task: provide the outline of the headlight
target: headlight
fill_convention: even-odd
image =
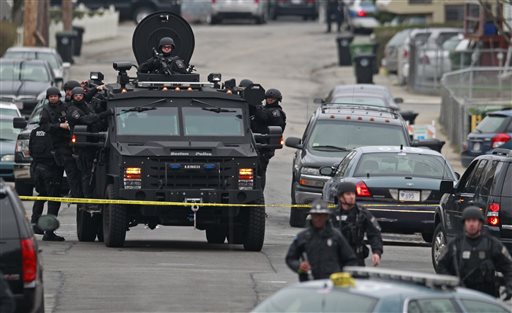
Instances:
[[[320,174],[319,170],[318,168],[302,167],[300,171],[301,174],[311,175],[315,175],[319,176]]]
[[[16,147],[15,152],[22,153],[24,158],[26,158],[30,157],[29,146],[29,139],[18,139],[16,142]]]
[[[2,161],[0,162],[13,162],[14,160],[14,155],[10,154],[2,156],[0,160]]]
[[[301,173],[299,181],[299,184],[305,186],[321,188],[323,187],[326,180],[328,180],[327,176],[322,176],[318,168],[302,167],[300,173]]]

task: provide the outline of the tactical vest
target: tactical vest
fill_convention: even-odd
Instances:
[[[54,157],[52,152],[53,148],[53,145],[50,134],[44,131],[41,126],[39,126],[32,130],[30,134],[29,143],[29,148],[30,154],[34,161],[49,164],[54,164]]]
[[[495,281],[495,268],[491,258],[492,246],[489,238],[483,237],[477,245],[473,247],[465,236],[461,238],[460,247],[460,251],[458,255],[458,260],[459,272],[461,283],[469,288],[480,290],[490,290],[494,289]]]

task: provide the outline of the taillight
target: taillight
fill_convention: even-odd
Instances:
[[[260,2],[260,0],[254,0],[255,5],[256,4],[259,4]]]
[[[141,184],[142,172],[140,167],[126,167],[124,171],[124,189],[141,189]]]
[[[22,263],[22,279],[25,284],[31,283],[35,281],[37,276],[37,254],[34,241],[31,237],[30,239],[22,239],[20,242],[21,247]]]
[[[242,190],[252,190],[254,185],[254,170],[251,168],[240,168],[239,171],[239,180],[238,178],[239,185],[239,189]]]
[[[72,144],[76,144],[77,140],[77,138],[75,134],[74,133],[71,137],[71,142]]]
[[[492,144],[492,148],[497,148],[507,142],[511,139],[511,136],[505,133],[498,133],[498,134],[494,136],[491,140]]]
[[[364,17],[366,16],[366,12],[364,10],[360,10],[357,12],[357,16],[360,17]]]
[[[405,58],[409,58],[408,57],[409,54],[407,49],[404,49],[402,55],[403,53],[403,57]]]
[[[500,222],[499,214],[501,208],[499,203],[493,203],[489,204],[487,212],[487,223],[492,226],[499,226]]]
[[[356,184],[356,195],[359,197],[370,197],[372,196],[366,184],[362,181],[361,181]]]

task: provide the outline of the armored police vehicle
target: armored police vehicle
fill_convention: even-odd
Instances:
[[[86,206],[77,210],[77,232],[81,241],[94,241],[97,235],[109,247],[123,246],[127,229],[143,223],[153,230],[157,225],[188,226],[205,231],[208,243],[223,243],[242,244],[247,251],[260,251],[263,245],[265,228],[265,216],[264,197],[259,174],[258,148],[282,148],[280,127],[270,127],[267,134],[252,134],[250,126],[250,104],[261,102],[264,97],[264,89],[259,85],[248,86],[244,91],[238,90],[233,80],[222,83],[220,74],[210,74],[207,82],[201,82],[198,74],[186,74],[172,75],[137,73],[137,77],[129,77],[128,71],[137,65],[117,62],[113,66],[118,72],[117,83],[108,85],[106,108],[111,111],[106,132],[91,133],[83,126],[75,126],[73,141],[78,149],[98,149],[91,180],[97,198],[134,200],[139,201],[193,202],[187,206],[150,206],[141,204]],[[137,27],[133,36],[133,51],[139,64],[152,57],[152,50],[162,37],[172,37],[177,46],[173,53],[189,63],[194,47],[194,35],[188,23],[179,16],[165,12],[157,12],[144,19]],[[240,204],[250,204],[255,206],[236,206]],[[214,206],[204,206],[209,203],[219,204]]]

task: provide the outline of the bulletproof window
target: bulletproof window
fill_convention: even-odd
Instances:
[[[428,299],[421,299],[410,301],[407,306],[407,313],[434,313],[432,312],[441,313],[455,313],[459,312],[457,305],[450,299],[442,298],[444,299],[434,298],[430,298]]]
[[[116,118],[117,134],[120,135],[156,136],[179,136],[178,110],[176,107],[141,107],[140,112],[136,111],[127,111],[131,108],[123,107],[116,107]]]
[[[236,108],[224,108],[206,107],[204,108],[183,108],[184,134],[186,136],[243,136],[244,134],[242,109]]]
[[[510,311],[497,304],[482,301],[465,299],[461,299],[461,301],[465,309],[465,312],[472,313],[503,313],[510,312]]]
[[[463,190],[461,190],[461,192],[466,193],[475,193],[476,189],[481,178],[484,169],[487,164],[487,160],[480,160],[476,167],[476,168],[470,178],[465,185]]]
[[[13,204],[9,198],[6,193],[0,192],[0,239],[15,239],[19,237],[18,223],[16,217]]]

